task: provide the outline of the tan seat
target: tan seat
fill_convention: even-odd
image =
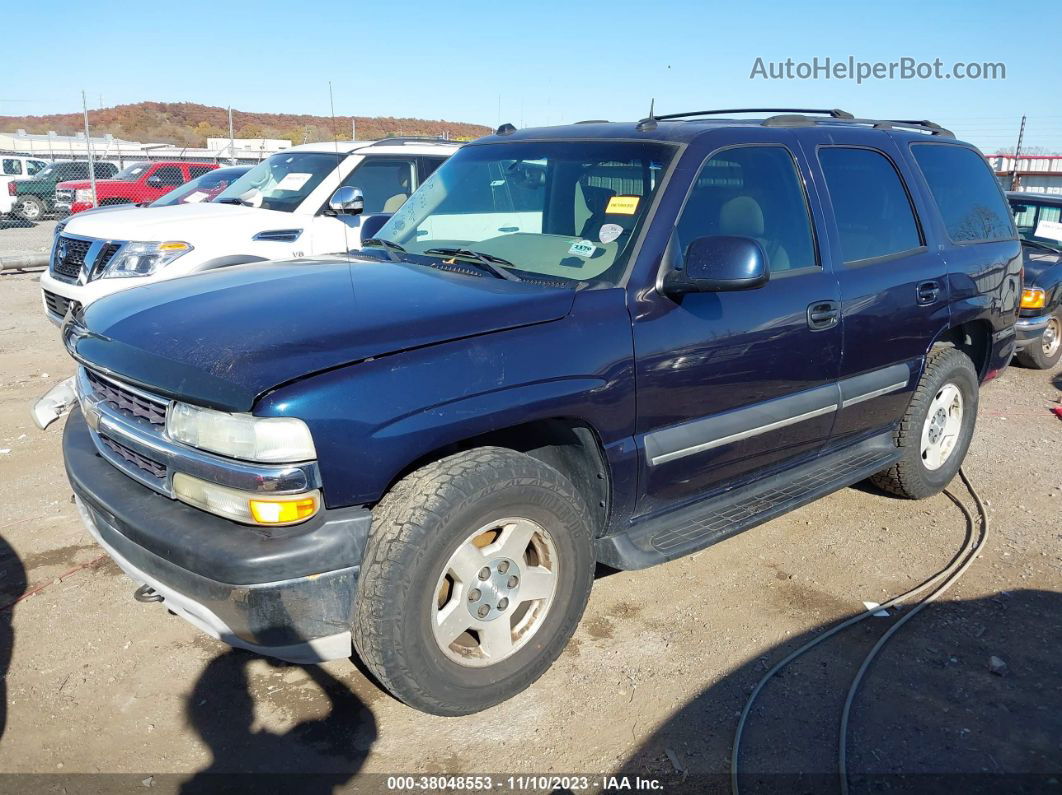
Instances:
[[[408,194],[404,193],[400,193],[392,196],[385,201],[382,212],[387,213],[394,213],[402,206],[408,197]]]
[[[720,209],[719,220],[719,234],[753,238],[760,243],[768,257],[769,267],[773,270],[785,270],[791,265],[785,248],[776,242],[765,237],[765,224],[762,209],[757,201],[749,196],[738,196],[724,203]]]

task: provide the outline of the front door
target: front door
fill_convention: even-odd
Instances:
[[[644,453],[639,515],[656,512],[803,458],[813,458],[828,440],[837,407],[835,382],[840,362],[839,288],[834,274],[824,265],[816,242],[823,230],[811,218],[818,199],[807,190],[808,174],[793,155],[794,139],[788,131],[775,130],[775,143],[725,148],[708,157],[695,180],[676,226],[677,251],[683,252],[692,240],[703,236],[726,235],[756,238],[768,256],[771,278],[765,286],[752,290],[687,294],[676,301],[654,292],[634,321],[638,395],[638,434]]]
[[[341,185],[355,187],[361,190],[364,198],[364,214],[393,213],[399,208],[417,187],[417,157],[373,156],[364,158],[342,181]],[[361,215],[340,215],[336,216],[320,213],[313,218],[312,241],[313,250],[307,254],[340,253],[360,247],[360,233]]]

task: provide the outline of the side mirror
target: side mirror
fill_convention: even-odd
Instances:
[[[379,213],[363,216],[360,226],[360,235],[363,240],[374,238],[381,228],[389,221],[393,214],[391,213]]]
[[[328,203],[329,209],[338,214],[356,215],[362,213],[364,209],[364,200],[363,195],[360,189],[349,186],[342,186],[334,192]]]
[[[162,187],[162,178],[156,175],[151,175],[153,176],[148,177],[146,181],[149,186],[156,187]]]
[[[687,248],[682,269],[669,272],[663,280],[663,292],[671,297],[693,292],[710,292],[740,290],[758,288],[769,281],[768,258],[761,245],[752,238],[733,236],[711,236],[694,239]]]

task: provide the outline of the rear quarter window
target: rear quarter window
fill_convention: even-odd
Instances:
[[[976,243],[1012,239],[1016,234],[1007,203],[985,159],[976,151],[960,146],[941,144],[914,144],[911,151],[924,176],[943,219],[949,238],[956,243]]]

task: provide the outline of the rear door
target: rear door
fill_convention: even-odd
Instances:
[[[751,237],[760,242],[768,256],[771,278],[765,286],[752,290],[687,294],[677,301],[656,293],[646,298],[652,305],[638,309],[634,324],[638,393],[638,432],[645,453],[638,515],[650,514],[817,455],[828,440],[837,405],[836,383],[841,353],[838,283],[817,245],[823,234],[817,201],[807,187],[809,175],[798,159],[793,133],[778,129],[763,133],[764,144],[723,147],[704,160],[678,219],[674,241],[680,252],[695,238],[716,235]]]
[[[814,163],[830,221],[830,253],[840,285],[844,348],[840,371],[841,403],[831,444],[841,446],[886,430],[904,413],[929,344],[949,326],[947,265],[934,240],[929,240],[922,219],[926,211],[918,192],[911,189],[912,174],[891,136],[835,127],[807,130],[802,140],[808,159]]]

